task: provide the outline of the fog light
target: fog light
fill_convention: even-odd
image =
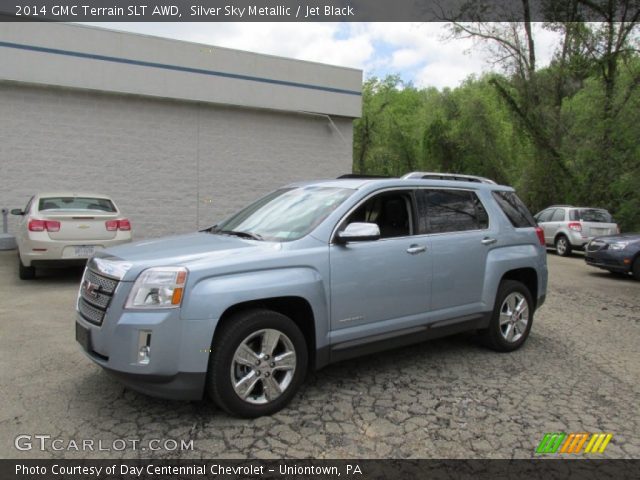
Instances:
[[[141,365],[146,365],[150,363],[150,355],[151,331],[139,331],[138,350],[138,354],[137,363]]]

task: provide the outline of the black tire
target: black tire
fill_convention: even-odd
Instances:
[[[306,341],[301,331],[291,319],[281,314],[268,310],[256,309],[238,313],[232,316],[215,336],[210,357],[207,378],[207,391],[209,395],[218,406],[232,415],[247,418],[253,418],[272,414],[280,410],[289,403],[303,382],[307,371],[308,355]],[[261,373],[259,367],[249,367],[237,364],[234,368],[247,369],[238,376],[252,374],[254,379],[259,375],[262,375],[251,391],[256,395],[249,395],[253,400],[262,394],[267,403],[257,404],[243,398],[236,392],[232,383],[234,356],[239,345],[255,334],[255,342],[263,343],[258,333],[264,329],[274,330],[284,335],[295,353],[295,367],[289,377],[289,382],[282,393],[272,400],[268,399],[264,381],[271,373],[273,381],[277,376],[284,378],[285,372],[268,369],[268,364],[273,368],[273,363],[263,361],[261,368],[265,369]],[[281,336],[271,361],[276,359],[275,353],[280,348],[287,348]]]
[[[19,265],[19,278],[22,280],[31,280],[35,278],[35,267],[31,266],[32,267],[26,267],[22,262],[20,258],[21,257],[18,257]]]
[[[631,269],[634,279],[640,281],[640,256],[637,256],[633,264]]]
[[[494,350],[502,352],[508,352],[513,351],[521,347],[525,342],[529,335],[534,317],[534,305],[530,291],[523,283],[513,280],[503,280],[499,286],[489,327],[481,333],[481,341],[488,347]],[[524,331],[520,332],[520,337],[513,341],[507,340],[503,335],[503,326],[506,330],[506,326],[501,325],[501,311],[504,307],[505,301],[511,294],[515,294],[524,298],[527,303],[528,318],[528,322]]]
[[[559,256],[566,257],[570,256],[572,253],[572,246],[568,238],[564,235],[559,235],[555,241],[555,246],[556,252]]]

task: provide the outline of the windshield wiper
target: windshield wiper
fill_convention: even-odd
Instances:
[[[243,238],[248,238],[262,241],[263,237],[259,234],[251,232],[231,230],[212,230],[212,233],[216,233],[237,236]]]

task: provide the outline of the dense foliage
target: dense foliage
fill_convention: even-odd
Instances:
[[[640,230],[640,63],[635,26],[612,22],[599,24],[550,24],[546,27],[561,31],[562,37],[554,62],[539,70],[529,54],[535,43],[520,41],[522,61],[503,65],[505,73],[467,79],[460,87],[440,91],[434,88],[418,89],[395,76],[367,79],[363,90],[363,116],[355,122],[353,170],[359,173],[397,175],[416,170],[466,173],[490,177],[496,181],[514,186],[534,213],[551,204],[563,203],[608,208],[625,231]],[[520,24],[501,31],[492,23],[492,35],[500,40],[532,33]],[[452,35],[484,33],[483,24],[452,26]],[[622,36],[624,27],[629,27],[628,35],[617,45],[609,39]]]

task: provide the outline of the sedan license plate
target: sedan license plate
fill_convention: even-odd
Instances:
[[[94,254],[95,250],[94,246],[88,245],[90,246],[75,246],[75,255],[78,257],[89,257]]]
[[[91,347],[90,330],[87,328],[76,322],[76,341],[82,346],[85,351],[90,351]]]

